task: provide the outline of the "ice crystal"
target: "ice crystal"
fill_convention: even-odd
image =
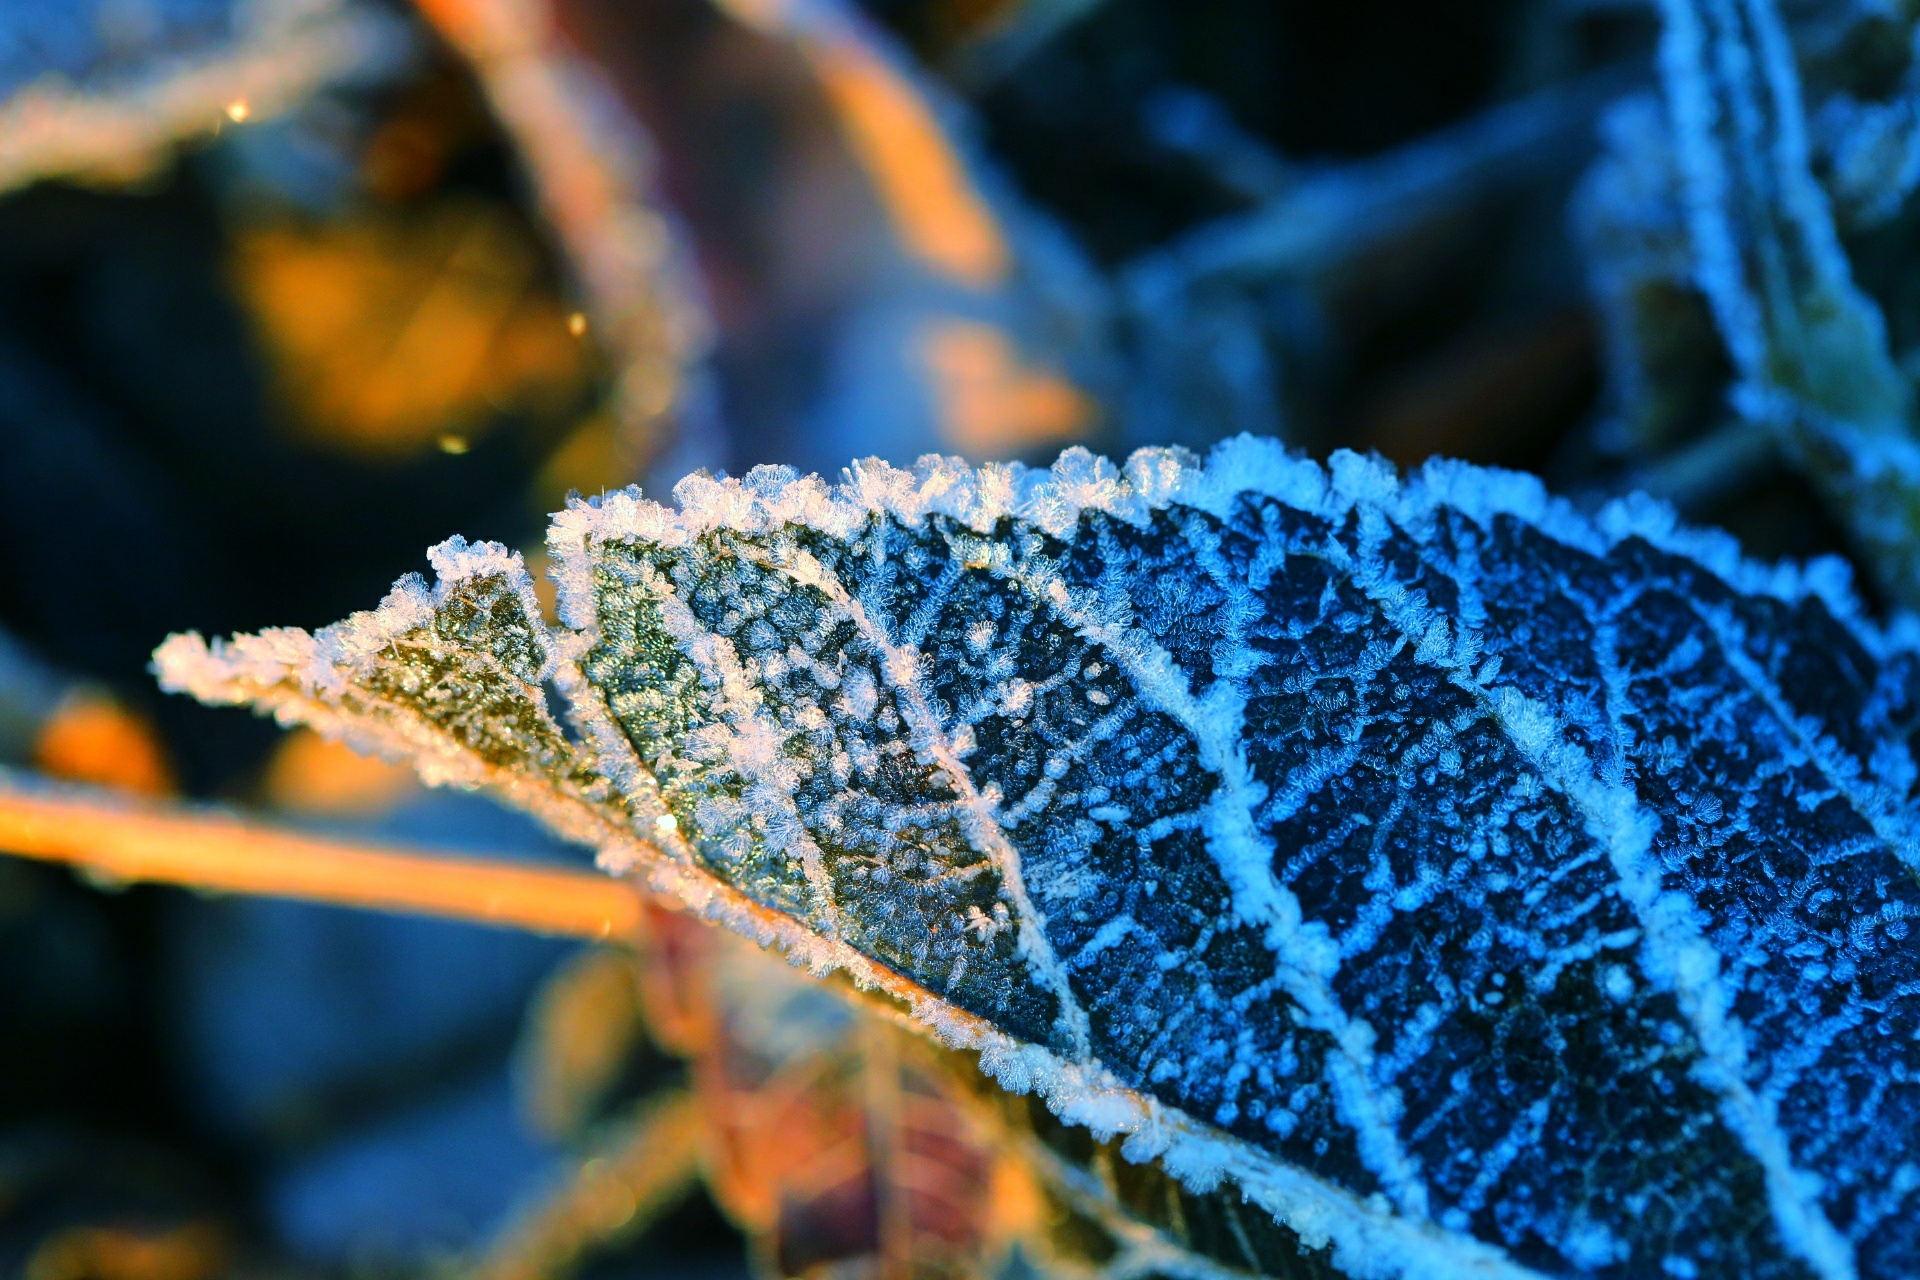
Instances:
[[[1001,1081],[1199,1188],[1234,1187],[1351,1275],[1898,1276],[1920,1255],[1920,968],[1908,929],[1920,906],[1913,824],[1916,645],[1859,618],[1836,566],[1763,568],[1642,499],[1579,518],[1525,477],[1436,461],[1404,480],[1383,463],[1340,452],[1326,468],[1243,436],[1201,463],[1176,451],[1140,451],[1122,469],[1076,449],[1046,471],[925,458],[910,474],[869,460],[835,486],[779,468],[682,481],[669,508],[630,490],[571,505],[549,533],[563,627],[545,626],[518,556],[456,539],[434,550],[438,585],[404,579],[380,608],[313,635],[288,629],[216,644],[175,636],[157,655],[163,682],[211,701],[246,702],[417,760],[431,779],[497,788],[709,916],[885,991]]]

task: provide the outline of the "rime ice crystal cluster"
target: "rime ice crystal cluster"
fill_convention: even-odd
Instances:
[[[918,985],[929,1022],[988,1027],[987,1064],[1075,1118],[1138,1131],[1136,1148],[1202,1186],[1225,1176],[1350,1274],[1888,1278],[1912,1274],[1920,1249],[1920,871],[1914,844],[1915,647],[1860,620],[1832,567],[1764,569],[1643,501],[1580,519],[1525,477],[1436,462],[1410,478],[1348,453],[1322,467],[1243,437],[1208,459],[1144,450],[1120,468],[1074,450],[1047,472],[926,459],[911,473],[865,462],[838,486],[764,467],[740,481],[688,478],[670,509],[630,491],[571,506],[550,533],[563,628],[543,626],[517,555],[456,540],[435,550],[438,586],[405,580],[380,609],[319,633],[168,642],[158,657],[165,681],[211,700],[248,701],[417,759],[439,779],[497,787],[607,854],[677,868],[679,886],[718,885],[832,953],[862,957]],[[570,730],[549,711],[549,687],[568,701]]]

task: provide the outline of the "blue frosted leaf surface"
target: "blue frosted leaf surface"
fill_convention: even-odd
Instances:
[[[1583,521],[1521,477],[1438,463],[1403,481],[1379,463],[1337,454],[1329,471],[1243,438],[1209,460],[1146,451],[1121,470],[1074,452],[1046,473],[927,460],[912,475],[866,463],[839,488],[765,468],[741,481],[688,480],[670,510],[628,491],[565,512],[552,535],[566,627],[520,664],[574,691],[585,769],[615,781],[626,807],[595,801],[701,875],[909,980],[945,1007],[1043,1053],[990,1068],[1081,1122],[1125,1131],[1194,1186],[1225,1178],[1354,1275],[1902,1276],[1920,1250],[1920,960],[1908,928],[1920,905],[1912,835],[1914,655],[1908,640],[1862,622],[1831,569],[1764,569],[1641,502]],[[203,652],[168,672],[183,687],[227,661]]]

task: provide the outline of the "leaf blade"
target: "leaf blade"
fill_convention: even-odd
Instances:
[[[1644,503],[1584,521],[1524,477],[1437,464],[1404,482],[1379,463],[1337,454],[1329,471],[1243,438],[1209,460],[1145,450],[1121,470],[1076,450],[1046,473],[927,460],[912,474],[863,463],[839,489],[767,468],[741,482],[687,481],[673,511],[626,492],[570,509],[552,534],[566,630],[547,643],[546,674],[572,695],[582,737],[623,800],[627,831],[602,847],[709,917],[892,995],[949,1045],[977,1050],[989,1074],[1202,1188],[1227,1180],[1353,1274],[1514,1275],[1676,1265],[1704,1274],[1855,1274],[1899,1254],[1900,1150],[1915,1124],[1899,1028],[1915,1022],[1914,958],[1900,923],[1912,900],[1910,642],[1865,624],[1830,569],[1765,569]],[[1780,871],[1878,886],[1880,939],[1810,979],[1750,959],[1773,945],[1830,950],[1846,927],[1768,886]],[[1827,721],[1796,712],[1767,669],[1801,670],[1838,644]],[[1808,1091],[1838,1079],[1881,1092],[1852,1119],[1810,1107]],[[1884,1046],[1831,1017],[1793,1014],[1809,996],[1874,1015]],[[1844,783],[1796,817],[1790,785],[1803,774]],[[1719,701],[1673,678],[1719,652]],[[1845,741],[1828,730],[1853,705],[1877,707]],[[1781,863],[1790,846],[1818,851],[1815,868]],[[1691,765],[1685,797],[1663,778]],[[1764,928],[1743,907],[1774,902]],[[1791,1044],[1823,1046],[1796,1066]]]

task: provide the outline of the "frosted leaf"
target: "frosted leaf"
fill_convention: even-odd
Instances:
[[[552,644],[520,556],[495,545],[453,538],[430,553],[440,579],[431,590],[417,574],[401,579],[378,608],[311,634],[294,627],[208,644],[195,634],[173,636],[155,654],[168,686],[212,703],[250,704],[288,724],[306,724],[387,759],[410,759],[429,783],[489,788],[546,819],[568,836],[604,845],[632,828],[632,811],[585,750],[573,743],[549,708],[544,686],[554,667]]]
[[[912,473],[865,461],[838,486],[765,467],[740,480],[687,479],[669,508],[627,491],[569,507],[550,532],[563,628],[542,628],[516,557],[456,541],[437,550],[441,586],[403,582],[383,608],[330,632],[168,642],[158,657],[164,683],[374,738],[454,781],[520,786],[519,802],[602,831],[603,859],[807,964],[881,989],[997,1079],[1195,1188],[1252,1200],[1321,1261],[1355,1276],[1897,1277],[1920,1250],[1920,963],[1908,930],[1920,904],[1913,840],[1916,646],[1860,619],[1837,565],[1763,568],[1642,499],[1581,519],[1526,477],[1436,461],[1411,478],[1347,452],[1322,467],[1242,436],[1209,458],[1145,450],[1120,467],[1073,450],[1048,472],[926,458]],[[564,738],[537,693],[541,679],[568,695],[580,742]]]

